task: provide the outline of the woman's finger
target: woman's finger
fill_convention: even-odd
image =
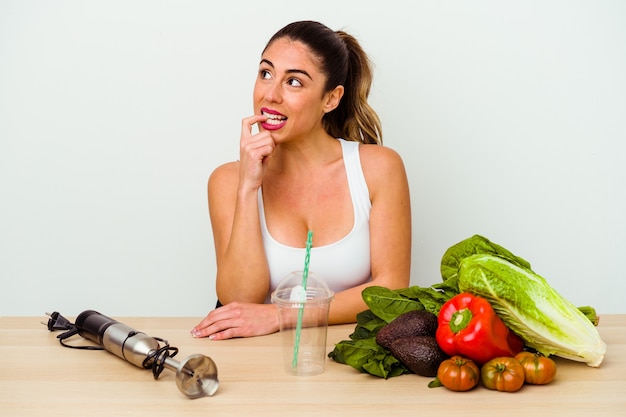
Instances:
[[[267,120],[267,117],[262,115],[252,115],[254,116],[247,117],[242,120],[242,135],[250,136],[252,134],[252,130],[253,126],[259,122],[266,120]]]

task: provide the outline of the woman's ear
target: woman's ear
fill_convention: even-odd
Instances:
[[[337,108],[343,96],[344,92],[344,88],[342,85],[338,85],[330,92],[326,93],[325,97],[324,110],[326,114],[332,111]]]

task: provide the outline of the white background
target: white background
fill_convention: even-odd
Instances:
[[[601,313],[625,313],[626,185],[626,1],[317,1],[313,2],[205,1],[0,1],[0,315],[38,315],[55,310],[71,316],[90,308],[109,315],[203,316],[214,306],[215,259],[206,202],[206,181],[211,171],[222,162],[238,159],[239,121],[252,113],[251,95],[261,50],[273,32],[293,20],[312,19],[356,35],[376,65],[371,102],[382,118],[386,145],[400,152],[406,164],[412,194],[413,238],[412,284],[426,286],[440,281],[439,262],[446,248],[478,232],[530,261],[534,269],[576,305],[593,305]]]

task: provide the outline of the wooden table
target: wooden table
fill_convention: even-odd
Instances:
[[[287,416],[470,416],[626,416],[626,315],[603,315],[598,329],[608,346],[606,358],[600,368],[557,358],[558,371],[556,381],[546,386],[525,386],[515,394],[491,391],[481,387],[465,393],[456,393],[443,388],[427,388],[430,378],[406,375],[385,380],[362,373],[328,359],[325,372],[321,375],[306,377],[289,375],[282,368],[280,338],[278,334],[254,338],[217,341],[192,338],[188,332],[198,318],[116,318],[117,320],[149,335],[166,339],[181,350],[175,359],[182,360],[189,355],[199,353],[209,356],[217,363],[220,385],[214,396],[191,400],[178,391],[174,372],[165,369],[159,379],[154,380],[150,371],[138,368],[105,351],[89,351],[64,348],[41,322],[45,317],[0,317],[0,416],[275,416],[281,414]],[[328,351],[332,350],[336,342],[347,338],[354,328],[353,324],[329,327]],[[81,342],[82,338],[76,336],[69,341]]]

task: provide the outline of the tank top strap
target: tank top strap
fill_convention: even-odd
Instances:
[[[342,145],[343,156],[346,173],[355,213],[355,223],[364,219],[369,219],[369,215],[371,207],[371,202],[369,196],[369,190],[364,176],[360,158],[360,154],[359,150],[360,146],[360,142],[348,141],[342,139],[338,139]]]

